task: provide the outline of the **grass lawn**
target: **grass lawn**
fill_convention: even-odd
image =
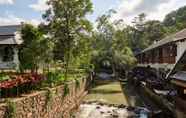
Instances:
[[[100,85],[90,90],[90,93],[86,96],[85,101],[98,101],[107,103],[112,104],[123,104],[128,105],[127,99],[125,98],[127,98],[123,93],[121,89],[120,83],[118,82],[111,82],[113,83],[103,84],[105,85]]]

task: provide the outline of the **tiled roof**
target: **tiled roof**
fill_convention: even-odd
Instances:
[[[22,43],[23,42],[19,39],[15,38],[15,36],[0,36],[0,45],[12,45],[10,44],[14,45],[12,44],[18,45]]]
[[[0,26],[0,35],[13,35],[16,33],[14,32],[20,31],[21,27],[21,25],[9,25],[7,26]]]
[[[185,29],[181,30],[181,31],[166,37],[163,39],[150,46],[144,50],[143,49],[142,53],[155,48],[165,45],[165,44],[177,41],[184,39],[186,39],[186,29]]]
[[[19,34],[16,32],[20,31],[21,27],[21,25],[11,25],[7,26],[0,26],[0,45],[17,44],[15,45],[20,44],[23,42],[20,40]]]

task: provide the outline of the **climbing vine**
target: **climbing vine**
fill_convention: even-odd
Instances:
[[[64,91],[63,98],[67,96],[68,95],[70,91],[68,86],[69,85],[65,83],[64,87]]]
[[[80,81],[77,79],[75,79],[75,86],[77,90],[80,86]]]
[[[46,98],[46,106],[48,109],[51,105],[54,95],[53,91],[49,89],[47,89]]]
[[[13,102],[9,99],[6,100],[7,105],[7,109],[6,113],[5,118],[16,118],[16,106],[14,102]]]

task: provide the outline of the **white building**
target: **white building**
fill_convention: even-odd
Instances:
[[[186,49],[186,29],[184,29],[163,39],[150,46],[137,55],[136,56],[138,60],[138,66],[143,66],[147,67],[148,65],[159,70],[165,69],[166,70],[172,70],[177,62],[178,62],[181,56],[182,56]]]
[[[0,69],[3,70],[7,70],[18,69],[19,65],[18,52],[18,48],[19,46],[22,42],[20,36],[21,25],[10,25],[8,26],[0,26]]]

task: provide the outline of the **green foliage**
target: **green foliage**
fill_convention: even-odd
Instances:
[[[147,45],[154,43],[156,41],[158,41],[162,39],[162,37],[163,39],[166,33],[166,30],[162,23],[159,21],[153,20],[149,20],[151,21],[146,21],[145,24],[145,30],[144,30],[145,32],[143,36],[145,39],[145,40],[149,40],[149,44]]]
[[[130,46],[135,53],[137,53],[157,41],[158,41],[171,34],[179,31],[185,28],[186,28],[186,21],[185,23],[186,15],[186,6],[182,7],[177,10],[173,11],[165,16],[165,18],[162,22],[155,20],[146,20],[146,16],[144,13],[140,14],[136,17],[135,18],[133,22],[133,26],[128,26],[128,39],[130,39]]]
[[[180,8],[179,9],[171,12],[172,13],[167,14],[163,22],[164,25],[166,26],[168,34],[169,33],[173,33],[183,29],[186,28],[186,21],[185,23],[186,15],[186,6]]]
[[[129,37],[128,38],[130,41],[130,46],[134,52],[135,53],[137,53],[142,50],[146,48],[150,45],[157,41],[161,40],[165,35],[166,31],[165,27],[164,26],[160,21],[154,20],[146,20],[146,16],[143,12],[142,14],[140,14],[136,17],[135,18],[133,22],[134,27],[128,26],[129,27],[125,30],[128,32],[126,32]]]
[[[64,84],[64,89],[63,98],[67,96],[69,94],[70,90],[67,83]]]
[[[0,81],[3,81],[11,79],[10,78],[7,74],[1,73],[0,74]]]
[[[82,36],[80,40],[79,41],[79,42],[75,48],[74,52],[73,50],[74,58],[72,59],[73,67],[76,68],[88,71],[91,69],[91,65],[90,61],[91,63],[92,49],[93,51],[92,44],[92,37],[88,36]]]
[[[92,5],[91,0],[49,0],[48,3],[51,7],[51,8],[47,10],[43,17],[48,23],[49,21],[48,27],[48,31],[52,37],[52,38],[55,42],[55,51],[59,58],[57,58],[61,60],[64,62],[65,74],[65,78],[67,78],[68,70],[69,70],[69,66],[73,66],[76,59],[77,57],[79,62],[83,57],[84,59],[88,56],[87,53],[82,53],[81,49],[85,49],[89,46],[85,45],[81,45],[82,43],[85,44],[84,41],[89,39],[89,35],[87,35],[92,29],[92,27],[90,23],[85,17],[87,14],[92,12]]]
[[[46,99],[46,106],[49,108],[52,102],[54,94],[52,90],[48,89],[47,88]]]
[[[57,72],[50,72],[46,74],[48,78],[47,83],[54,84],[58,84],[65,81],[69,78],[77,78],[71,75],[71,69],[83,69],[84,73],[90,71],[92,67],[99,68],[100,63],[104,60],[109,61],[109,65],[111,65],[113,70],[115,70],[118,68],[130,68],[135,64],[136,60],[134,56],[137,53],[155,42],[160,40],[168,34],[179,30],[185,28],[186,24],[185,22],[186,14],[185,16],[186,7],[181,8],[168,14],[163,22],[155,20],[146,20],[146,14],[143,13],[134,18],[133,25],[131,26],[126,25],[122,20],[116,20],[112,22],[111,18],[114,13],[117,13],[113,10],[110,10],[105,14],[101,16],[97,19],[97,26],[95,31],[93,32],[92,24],[86,19],[86,15],[92,12],[92,5],[91,0],[50,0],[47,2],[50,7],[43,15],[43,19],[47,21],[47,24],[41,24],[38,28],[28,24],[23,25],[21,32],[22,38],[24,42],[20,49],[20,55],[21,69],[25,70],[29,70],[36,71],[39,67],[44,65],[48,65],[52,62],[56,62],[60,61],[60,67],[64,69],[64,75]]]
[[[22,70],[28,70],[37,71],[40,65],[47,63],[52,59],[53,43],[48,40],[48,38],[45,38],[44,34],[40,31],[40,29],[33,26],[29,24],[24,24],[21,31],[23,42],[23,44],[21,48],[20,49],[20,55],[19,53],[20,62],[21,62],[20,66]]]
[[[6,101],[7,105],[7,109],[5,118],[16,118],[16,112],[15,114],[16,110],[16,106],[15,103],[8,99]]]
[[[47,83],[51,86],[62,83],[65,81],[64,74],[63,74],[60,72],[48,72],[46,75],[47,79]]]
[[[127,34],[126,34],[124,25],[122,20],[119,20],[112,22],[110,20],[112,13],[116,13],[114,12],[116,11],[110,10],[107,14],[103,15],[97,19],[97,32],[94,33],[95,40],[93,44],[94,50],[96,51],[93,51],[93,56],[92,60],[95,65],[95,68],[99,68],[100,63],[104,60],[108,60],[111,64],[112,65],[112,69],[115,70],[118,68],[124,67],[128,66],[129,67],[133,65],[135,61],[135,59],[132,51],[131,50],[129,43],[129,39],[127,38]]]
[[[80,86],[80,81],[77,79],[75,79],[75,84],[77,90]]]

